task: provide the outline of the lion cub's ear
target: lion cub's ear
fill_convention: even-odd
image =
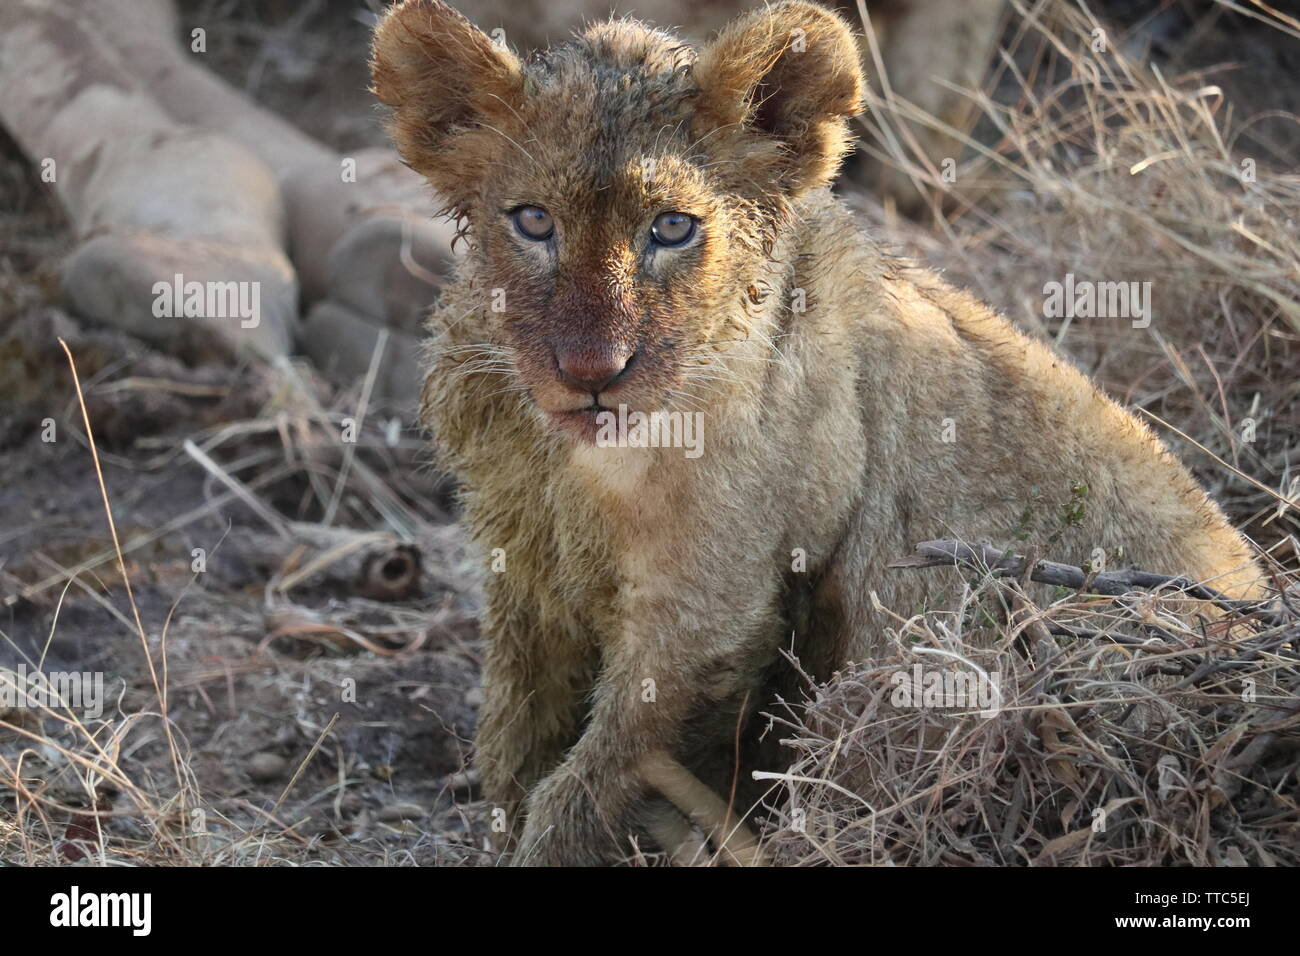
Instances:
[[[789,0],[734,19],[699,55],[693,71],[700,93],[696,102],[698,123],[716,128],[735,124],[775,139],[784,147],[773,164],[782,184],[795,194],[830,183],[851,143],[847,118],[862,111],[864,85],[856,39],[847,24],[836,14],[803,0]]]
[[[496,43],[459,13],[438,0],[400,0],[388,9],[374,32],[371,60],[372,92],[395,111],[390,121],[390,133],[404,160],[443,193],[453,207],[463,207],[467,192],[481,178],[491,157],[500,153],[500,134],[487,129],[522,103],[523,73],[519,58]]]

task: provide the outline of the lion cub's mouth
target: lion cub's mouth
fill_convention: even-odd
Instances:
[[[613,409],[593,401],[591,405],[575,409],[560,411],[545,411],[544,416],[550,425],[559,433],[582,444],[595,444],[599,428],[598,415],[604,412],[615,412]]]

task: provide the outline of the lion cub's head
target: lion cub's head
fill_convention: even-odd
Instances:
[[[394,111],[390,131],[405,160],[443,194],[449,209],[469,222],[476,284],[484,286],[486,336],[511,355],[511,373],[552,426],[590,441],[596,412],[622,404],[648,412],[690,396],[691,372],[709,365],[712,351],[761,293],[754,287],[782,230],[789,227],[792,199],[833,179],[848,143],[847,117],[860,110],[862,85],[856,40],[838,16],[807,2],[786,2],[742,16],[701,51],[632,20],[594,25],[574,40],[523,61],[444,4],[433,0],[403,0],[388,11],[375,34],[372,65],[375,94]]]

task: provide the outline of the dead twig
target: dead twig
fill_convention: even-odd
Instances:
[[[1263,602],[1236,600],[1208,586],[1182,576],[1162,574],[1134,569],[1102,572],[1093,576],[1078,567],[1039,559],[1030,568],[1028,578],[1034,582],[1116,597],[1139,591],[1176,590],[1212,603],[1224,610],[1248,614],[1271,627],[1286,624],[1285,616],[1273,611]],[[972,544],[955,540],[934,540],[917,543],[915,555],[897,560],[886,566],[892,569],[916,569],[943,566],[965,566],[989,571],[996,576],[1024,578],[1027,562],[1024,556],[984,543]]]

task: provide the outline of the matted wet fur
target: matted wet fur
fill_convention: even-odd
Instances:
[[[519,863],[586,864],[625,859],[634,836],[685,832],[641,772],[647,761],[677,761],[722,798],[763,759],[754,712],[789,677],[779,651],[792,650],[815,677],[871,654],[887,623],[868,596],[905,615],[942,599],[937,576],[886,571],[919,540],[956,537],[1004,542],[1057,535],[1054,553],[1084,561],[1098,548],[1144,567],[1187,574],[1237,597],[1261,590],[1248,544],[1152,433],[1059,356],[931,274],[887,257],[829,192],[863,88],[856,40],[839,17],[809,2],[785,2],[741,16],[699,52],[631,20],[597,24],[571,42],[522,62],[442,2],[407,0],[392,7],[375,33],[374,90],[392,110],[391,133],[407,162],[428,178],[466,225],[472,253],[432,317],[424,411],[446,465],[464,485],[464,521],[494,567],[486,576],[484,699],[476,745],[486,796],[506,810]],[[672,447],[622,448],[597,445],[597,412],[617,408],[703,414],[702,455]],[[694,216],[696,233],[678,248],[651,241],[652,223],[669,211]],[[528,239],[514,219],[526,207],[544,208],[554,229],[543,241]]]

